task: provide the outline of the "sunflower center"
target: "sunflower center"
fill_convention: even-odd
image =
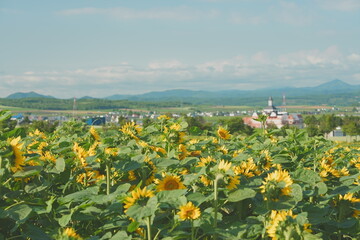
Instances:
[[[226,138],[226,133],[223,132],[219,132],[220,137],[222,138]]]
[[[192,209],[191,209],[187,211],[186,214],[189,218],[193,219],[195,215],[195,211]]]
[[[179,184],[178,182],[174,180],[171,180],[165,183],[165,189],[168,190],[179,189]]]

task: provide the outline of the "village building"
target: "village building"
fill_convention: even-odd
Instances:
[[[269,97],[268,101],[268,105],[264,108],[261,114],[267,116],[265,128],[271,125],[275,125],[278,129],[286,125],[290,126],[294,126],[299,128],[303,128],[304,127],[302,115],[301,114],[293,113],[289,113],[283,110],[284,111],[282,111],[274,106],[272,97]],[[260,122],[256,120],[259,116],[257,112],[254,112],[252,116],[243,118],[244,123],[254,128],[261,128],[261,122]]]

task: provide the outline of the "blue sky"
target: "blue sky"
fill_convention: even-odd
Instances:
[[[340,79],[351,84],[360,84],[360,0],[311,0],[288,1],[266,0],[113,0],[63,0],[59,1],[39,0],[1,0],[0,8],[0,97],[5,97],[14,92],[24,92],[33,91],[62,98],[88,96],[103,97],[115,94],[134,94],[172,89],[212,90],[241,89],[252,89],[289,86],[299,87],[306,86],[315,86],[334,79]]]

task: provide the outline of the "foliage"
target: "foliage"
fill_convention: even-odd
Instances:
[[[0,144],[0,239],[216,239],[356,239],[360,230],[359,216],[360,210],[359,180],[360,158],[360,147],[356,145],[345,145],[328,141],[320,137],[311,138],[303,131],[296,129],[285,129],[287,135],[278,139],[272,130],[267,129],[246,137],[234,134],[223,128],[206,132],[207,136],[195,137],[186,135],[191,126],[184,118],[172,119],[164,115],[143,129],[134,123],[126,123],[119,129],[99,131],[80,122],[66,122],[51,134],[36,130],[26,134],[8,129],[3,133]]]

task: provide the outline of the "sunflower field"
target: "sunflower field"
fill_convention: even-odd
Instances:
[[[165,239],[306,239],[360,239],[360,145],[331,142],[320,137],[310,138],[301,130],[287,130],[287,137],[276,138],[272,131],[265,130],[247,137],[233,135],[226,130],[226,126],[218,126],[214,132],[208,132],[202,136],[187,136],[187,124],[182,118],[172,119],[164,115],[145,128],[129,122],[115,130],[101,130],[76,122],[65,123],[50,134],[19,128],[12,130],[3,129],[0,136],[0,239]],[[0,122],[10,116],[7,112],[1,112]]]

